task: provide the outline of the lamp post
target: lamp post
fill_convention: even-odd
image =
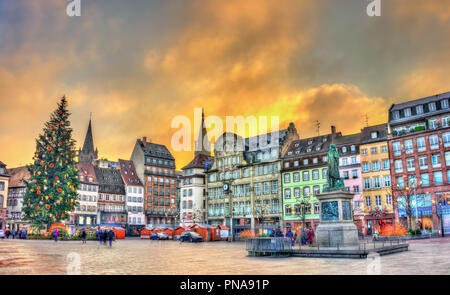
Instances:
[[[440,217],[440,225],[441,237],[445,237],[443,219],[443,207],[444,203],[442,199],[442,196],[439,196],[439,200],[436,205],[436,202],[434,200],[432,201],[435,206],[436,210],[436,215],[437,213],[437,206],[438,204],[441,210]]]
[[[418,205],[417,201],[416,186],[416,179],[415,177],[411,179],[410,178],[409,185],[414,187],[414,201],[416,216],[416,226],[418,229],[418,221],[419,223],[418,216]]]

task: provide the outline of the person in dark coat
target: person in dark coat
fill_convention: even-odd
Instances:
[[[9,229],[7,229],[5,233],[7,239],[9,239],[9,237],[11,233]]]
[[[111,249],[112,246],[112,242],[115,236],[115,235],[113,230],[109,230],[108,233],[109,245]]]
[[[307,241],[307,233],[304,227],[303,229],[302,227],[301,232],[301,245],[306,245]]]
[[[22,230],[19,229],[16,234],[17,238],[20,239],[21,239],[21,236]]]
[[[100,244],[102,243],[103,239],[103,232],[100,228],[97,232],[97,236]]]
[[[293,247],[295,244],[294,234],[293,233],[290,228],[289,228],[287,232],[286,233],[286,238],[289,238],[291,240],[292,244]]]
[[[275,228],[272,228],[272,229],[269,236],[271,237],[275,237]]]
[[[86,239],[87,235],[85,229],[83,229],[81,237],[82,237],[82,243],[85,244],[86,243]]]
[[[105,230],[103,234],[103,243],[106,245],[108,239],[109,231],[110,230],[106,229]]]
[[[12,239],[15,239],[16,235],[16,231],[14,228],[12,231]]]
[[[284,236],[283,232],[282,232],[280,227],[278,227],[276,231],[276,232],[275,236],[278,237],[284,237]]]

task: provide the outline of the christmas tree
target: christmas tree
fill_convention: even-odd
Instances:
[[[67,109],[67,101],[64,95],[58,104],[58,108],[51,114],[50,119],[45,125],[43,132],[36,140],[36,151],[33,159],[34,163],[28,167],[31,176],[29,180],[25,182],[27,188],[23,203],[23,209],[24,217],[41,228],[47,224],[47,231],[51,224],[68,218],[69,211],[73,211],[74,207],[78,205],[77,200],[77,190],[79,185],[77,164],[74,159],[76,156],[75,141],[72,137],[72,130],[68,119],[70,114]]]

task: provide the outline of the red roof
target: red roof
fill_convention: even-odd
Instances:
[[[121,175],[123,180],[124,180],[125,184],[129,185],[142,186],[142,184],[138,176],[137,175],[133,161],[129,160],[127,160],[119,159],[119,166]]]
[[[80,177],[80,182],[85,183],[98,184],[97,178],[95,172],[94,167],[92,164],[86,163],[78,163],[79,172],[79,176],[83,176],[85,178],[82,181]],[[89,178],[93,179],[91,180],[93,181],[89,181]]]

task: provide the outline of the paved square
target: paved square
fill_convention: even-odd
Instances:
[[[381,257],[377,259],[351,259],[305,258],[296,257],[280,258],[248,257],[245,248],[245,243],[238,242],[234,243],[220,242],[198,243],[193,244],[174,241],[155,241],[135,239],[128,239],[115,242],[111,248],[90,240],[84,245],[79,241],[55,242],[44,240],[0,240],[0,274],[67,274],[67,270],[74,271],[73,265],[79,257],[80,274],[167,274],[196,275],[221,274],[226,275],[243,274],[267,275],[284,274],[290,275],[299,274],[445,274],[450,274],[450,238],[410,241],[410,251]]]

